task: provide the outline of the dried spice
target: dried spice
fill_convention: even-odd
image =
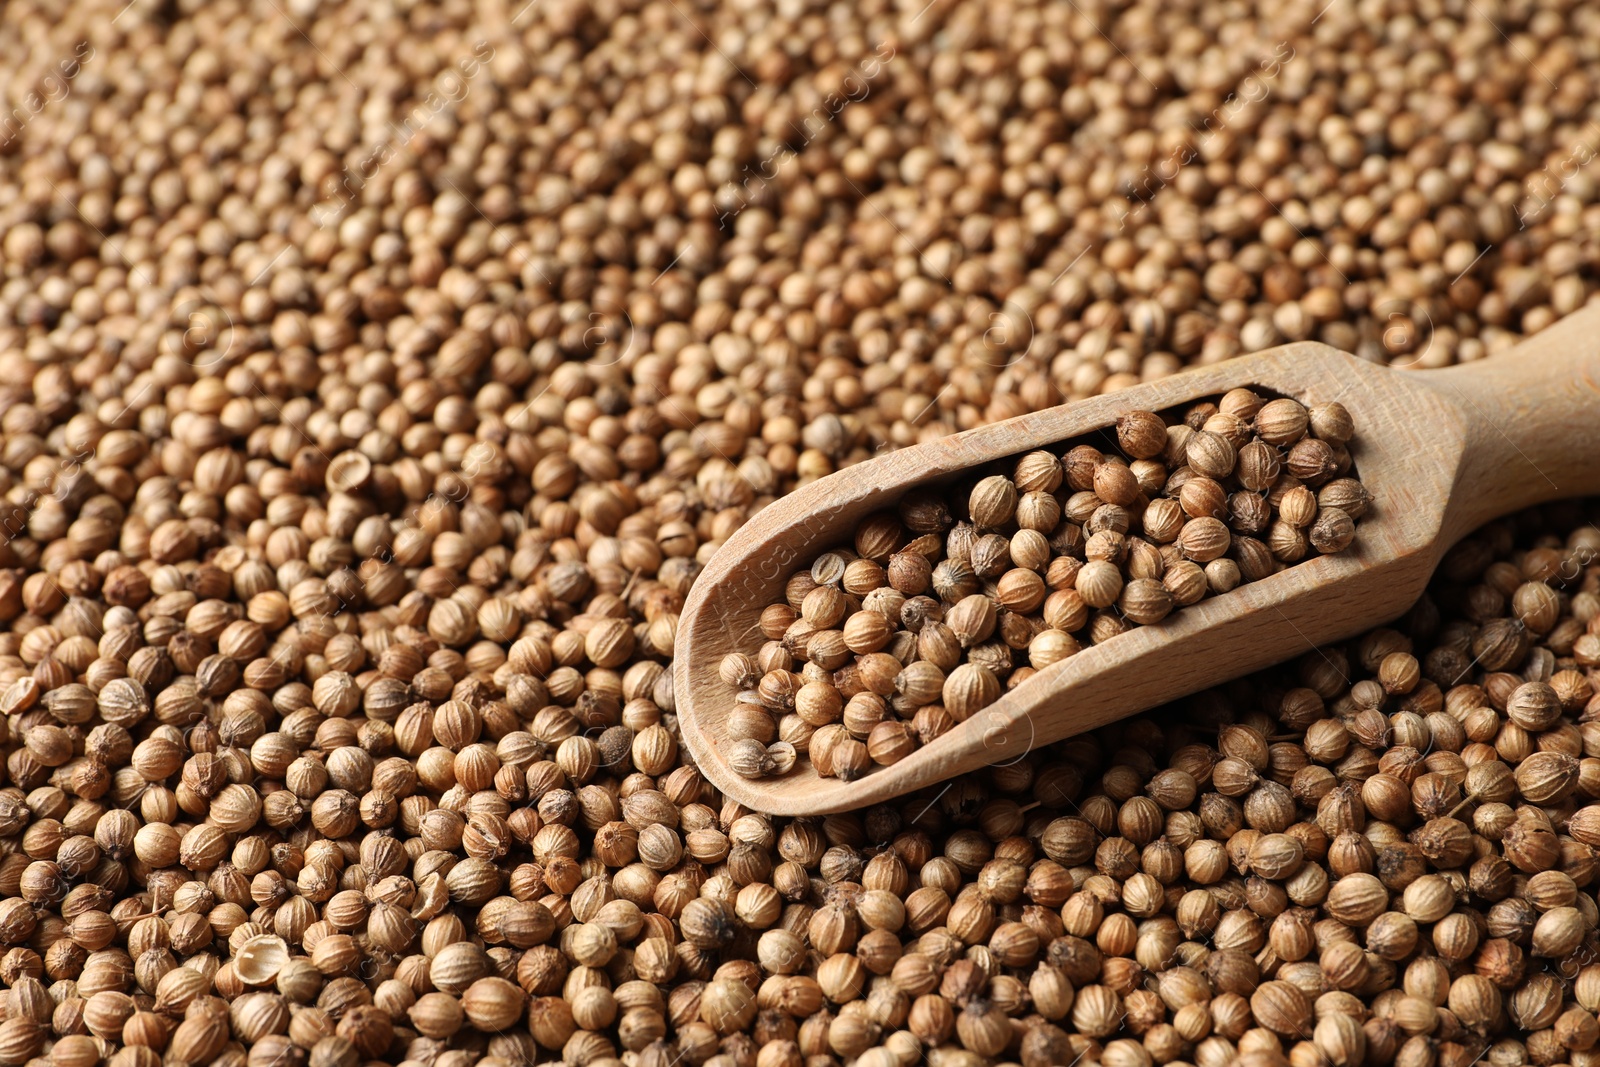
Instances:
[[[1592,1067],[1600,993],[1593,895],[1600,820],[1592,706],[1600,651],[1600,535],[1570,506],[1491,524],[1451,553],[1427,599],[1395,626],[901,802],[825,819],[776,820],[723,801],[678,744],[669,660],[683,597],[716,547],[776,496],[876,453],[1293,340],[1318,340],[1371,361],[1434,367],[1497,353],[1591,299],[1596,38],[1584,8],[1125,4],[1111,14],[1051,3],[538,3],[526,6],[294,4],[19,3],[5,7],[0,207],[0,1067],[357,1067],[912,1065]],[[1125,466],[1024,458],[981,503],[1018,527],[1005,545],[976,530],[953,568],[907,548],[958,520],[946,500],[909,500],[895,524],[863,529],[864,558],[819,560],[811,581],[852,597],[908,588],[901,628],[854,613],[807,652],[854,666],[867,700],[767,678],[777,653],[723,665],[726,679],[814,730],[811,758],[850,773],[898,757],[948,721],[899,717],[894,694],[930,704],[965,664],[996,674],[1019,612],[1056,591],[1046,527],[1078,522],[1053,478],[1127,509],[1165,454],[1150,418],[1128,418]],[[1194,431],[1191,484],[1148,500],[1143,524],[1201,558],[1221,548],[1217,524],[1264,547],[1166,566],[1125,542],[1128,571],[1083,549],[1085,600],[1027,648],[1041,664],[1160,614],[1162,585],[1177,604],[1299,554],[1346,546],[1364,492],[1344,479],[1266,499],[1283,474],[1314,483],[1354,438],[1347,413],[1264,404],[1210,412]],[[777,770],[803,746],[794,721],[745,748]],[[989,680],[966,670],[961,699],[983,700]],[[1209,485],[1229,462],[1243,493]]]
[[[849,780],[899,760],[990,704],[1041,669],[1138,626],[1159,624],[1175,611],[1352,542],[1357,521],[1368,513],[1370,496],[1353,474],[1350,417],[1336,401],[1312,410],[1289,398],[1267,400],[1243,387],[1168,415],[1136,410],[1119,417],[1106,450],[1085,442],[1013,458],[948,490],[922,489],[861,523],[852,546],[832,549],[787,580],[785,600],[760,614],[765,644],[753,655],[732,653],[721,663],[720,676],[738,691],[736,712],[728,717],[729,765],[741,776],[759,778],[786,773],[803,754],[821,774]],[[1297,478],[1284,463],[1319,422],[1340,434],[1327,469]],[[1342,508],[1318,501],[1318,490],[1333,490]]]

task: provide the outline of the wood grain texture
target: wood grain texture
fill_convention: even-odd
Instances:
[[[1446,536],[1451,545],[1485,521],[1533,503],[1600,492],[1600,304],[1591,304],[1501,355],[1440,370],[1415,373],[1414,377],[1461,410],[1469,435],[1460,467],[1457,493],[1450,498]]]
[[[1419,596],[1444,550],[1487,518],[1549,499],[1600,490],[1600,308],[1593,305],[1505,356],[1447,371],[1395,372],[1314,342],[1297,343],[894,452],[808,485],[763,510],[731,537],[700,574],[681,616],[674,657],[674,688],[682,738],[701,770],[727,796],[755,810],[784,815],[822,814],[861,808],[978,768],[1019,760],[1031,749],[1187,695],[1368,629],[1398,616]],[[788,576],[823,550],[851,540],[857,522],[916,487],[946,483],[967,469],[1037,448],[1049,448],[1110,425],[1123,411],[1161,410],[1250,385],[1315,404],[1338,400],[1351,411],[1358,434],[1351,447],[1358,472],[1375,501],[1350,550],[1315,559],[1176,612],[1160,625],[1140,627],[1051,665],[930,745],[853,783],[818,776],[805,760],[787,776],[756,781],[739,777],[727,767],[725,722],[735,694],[717,676],[724,654],[758,649],[760,611],[781,599]]]

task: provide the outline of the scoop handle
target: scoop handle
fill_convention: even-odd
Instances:
[[[1433,387],[1460,408],[1467,431],[1466,450],[1451,498],[1449,534],[1462,535],[1492,518],[1550,500],[1600,493],[1600,301],[1594,301],[1500,355],[1439,370],[1415,372],[1415,380]]]

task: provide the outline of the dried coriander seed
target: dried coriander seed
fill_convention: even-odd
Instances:
[[[781,8],[714,42],[677,11],[534,5],[506,27],[447,5],[384,21],[341,3],[297,7],[293,33],[263,35],[243,7],[41,6],[22,0],[0,40],[15,85],[0,144],[0,706],[6,713],[0,1061],[65,1066],[538,1063],[596,1065],[1046,1064],[1585,1065],[1600,1001],[1588,891],[1597,781],[1588,716],[1599,537],[1573,504],[1493,523],[1453,551],[1425,601],[1395,626],[901,802],[809,822],[769,818],[724,801],[679,751],[669,659],[681,601],[717,545],[776,496],[876,453],[1293,340],[1318,340],[1375,362],[1437,366],[1492,355],[1584,304],[1594,289],[1582,177],[1556,172],[1587,144],[1591,56],[1548,10],[1496,10],[1497,35],[1449,13],[1333,7],[1308,26],[1271,8],[1119,9],[1110,48],[1067,9],[945,3],[906,26],[870,3],[840,14]],[[1239,391],[1002,468],[1018,497],[1008,523],[976,530],[948,493],[910,497],[821,565],[721,675],[766,752],[828,732],[852,774],[952,728],[943,679],[970,661],[1007,685],[1135,622],[1120,605],[1155,581],[1186,605],[1337,544],[1369,511],[1350,412]],[[1161,140],[1166,113],[1217,115],[1204,162]],[[1203,564],[1181,557],[1184,521],[1226,523],[1229,551]],[[1122,572],[1117,604],[1090,608],[1074,586],[1091,557]],[[1347,923],[1342,883],[1371,874],[1387,898],[1370,923]],[[819,952],[809,917],[832,907],[856,916],[854,943]],[[1233,480],[1182,467],[1202,434],[1235,448]],[[920,553],[932,572],[910,597],[884,584],[896,553]],[[822,626],[800,608],[817,585],[857,598]],[[797,123],[808,128],[791,164],[751,177]],[[1436,107],[1393,89],[1398,67],[1427,72]],[[965,646],[940,619],[975,594],[994,605],[964,612]],[[1216,103],[1267,86],[1248,122]],[[716,2],[693,18],[750,20]]]
[[[857,533],[856,550],[881,553],[884,565],[857,589],[863,606],[895,596],[899,611],[864,610],[848,618],[845,594],[833,585],[844,576],[843,555],[831,551],[789,580],[785,593],[800,617],[774,617],[770,630],[815,673],[800,694],[799,715],[819,730],[843,719],[851,745],[835,733],[813,734],[797,752],[817,767],[854,775],[900,760],[924,738],[944,731],[913,725],[965,720],[1035,671],[1138,625],[1159,625],[1171,612],[1325,551],[1343,550],[1354,540],[1354,520],[1286,469],[1278,448],[1315,442],[1306,408],[1293,400],[1264,400],[1253,393],[1230,400],[1228,411],[1209,401],[1192,405],[1174,425],[1185,427],[1180,465],[1170,466],[1173,438],[1167,419],[1154,412],[1129,412],[1116,422],[1119,455],[1075,443],[1062,454],[1031,452],[972,482],[964,503],[969,522],[955,521],[963,502],[921,489],[897,510],[870,516]],[[774,737],[754,704],[732,717],[740,774],[772,773],[761,748]],[[723,679],[748,683],[747,658],[724,660]],[[890,707],[854,707],[858,688],[890,699]],[[1351,478],[1334,492],[1339,500],[1362,500],[1360,483]],[[774,680],[764,706],[782,712]],[[907,510],[917,515],[917,529],[906,526]]]

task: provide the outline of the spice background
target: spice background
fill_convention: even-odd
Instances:
[[[1600,13],[1593,5],[1485,0],[1176,3],[671,0],[501,3],[138,0],[48,4],[7,3],[0,45],[0,708],[7,720],[0,802],[0,1067],[357,1067],[361,1064],[784,1067],[978,1064],[1245,1067],[1596,1067],[1600,981],[1595,847],[1600,846],[1600,536],[1583,501],[1491,523],[1450,554],[1424,601],[1391,627],[896,804],[818,820],[775,820],[722,801],[678,748],[669,660],[682,597],[718,544],[778,494],[887,449],[1305,337],[1393,366],[1436,367],[1498,354],[1591,299],[1597,280]]]

